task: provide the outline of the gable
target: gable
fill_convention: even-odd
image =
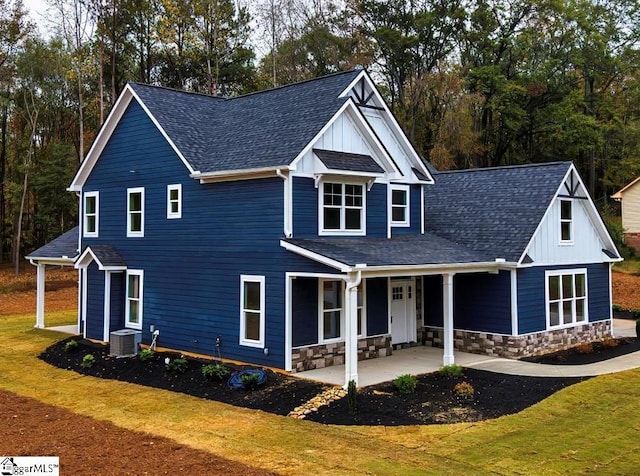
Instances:
[[[620,192],[622,215],[622,225],[625,232],[631,232],[635,233],[640,232],[640,178],[639,178]]]

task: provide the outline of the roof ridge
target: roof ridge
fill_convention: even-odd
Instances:
[[[553,162],[546,162],[526,164],[522,164],[501,166],[480,168],[462,169],[443,171],[438,171],[436,175],[459,173],[482,172],[487,172],[499,170],[526,168],[549,166],[566,165],[572,164],[572,161],[555,161]]]
[[[207,98],[219,100],[226,100],[230,98],[223,96],[216,96],[204,93],[197,92],[184,90],[172,87],[157,85],[148,84],[136,81],[130,81],[126,84],[133,84],[139,86],[170,91]]]

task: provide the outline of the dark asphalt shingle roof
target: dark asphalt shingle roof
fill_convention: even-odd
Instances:
[[[72,260],[78,256],[78,239],[79,227],[75,227],[61,235],[50,242],[30,253],[27,257],[35,259],[39,258],[44,259],[48,258],[53,259],[59,259],[68,258]]]
[[[290,164],[296,157],[348,99],[338,95],[362,72],[354,70],[230,99],[202,95],[134,83],[129,84],[195,171],[210,172],[283,166]]]
[[[97,260],[99,260],[102,265],[106,267],[126,267],[126,263],[120,254],[113,246],[109,245],[98,244],[96,245],[90,245],[89,247],[95,256]]]
[[[436,183],[425,190],[425,222],[427,231],[481,253],[489,255],[492,259],[503,258],[509,261],[518,261],[535,232],[570,167],[570,161],[553,163],[445,172],[437,173],[434,177]]]
[[[324,165],[329,169],[342,170],[347,170],[377,173],[384,173],[384,169],[369,155],[334,151],[319,149],[313,149],[313,151]]]

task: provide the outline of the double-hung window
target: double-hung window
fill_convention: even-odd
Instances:
[[[264,347],[265,325],[265,276],[241,275],[240,280],[240,344],[253,347]]]
[[[99,213],[99,192],[95,191],[96,192],[87,192],[84,196],[84,205],[83,210],[84,214],[83,225],[83,237],[98,237]]]
[[[321,308],[320,334],[322,342],[339,339],[343,336],[343,298],[344,282],[341,280],[320,280]]]
[[[322,183],[320,202],[321,207],[320,214],[320,234],[364,234],[365,228],[365,196],[364,185],[360,184],[330,183]]]
[[[145,200],[144,195],[144,188],[129,188],[127,191],[127,237],[144,237],[144,204]]]
[[[409,190],[409,186],[403,185],[390,185],[390,203],[389,210],[391,226],[398,227],[406,227],[410,226],[410,208],[409,199],[410,195]]]
[[[176,219],[181,218],[182,208],[182,193],[181,184],[167,185],[167,219]]]
[[[573,202],[570,200],[560,200],[560,242],[566,244],[572,243],[573,239]]]
[[[138,329],[142,329],[143,303],[143,270],[127,270],[126,275],[126,302],[125,317],[126,327]]]
[[[546,288],[547,306],[547,328],[563,327],[587,321],[588,314],[587,297],[587,278],[586,269],[581,269],[577,270],[546,271],[547,290]]]

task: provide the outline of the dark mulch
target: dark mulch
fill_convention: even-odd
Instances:
[[[610,339],[606,341],[598,341],[591,343],[591,352],[586,352],[588,348],[577,346],[569,349],[537,356],[522,358],[521,360],[543,364],[562,365],[579,365],[599,362],[630,353],[640,351],[640,339],[634,338],[620,338],[618,339]]]
[[[584,380],[580,378],[557,378],[523,377],[464,368],[464,377],[446,377],[436,373],[419,375],[415,393],[401,396],[390,381],[358,390],[357,400],[358,412],[350,413],[346,397],[306,417],[313,421],[330,424],[387,425],[413,425],[479,421],[518,412],[546,398],[562,388]],[[41,354],[40,358],[54,366],[97,377],[125,381],[168,390],[248,408],[284,415],[324,390],[329,386],[267,370],[267,382],[257,390],[249,391],[229,389],[226,381],[208,381],[202,376],[201,367],[212,360],[190,359],[187,371],[181,374],[166,371],[164,357],[175,358],[180,354],[157,353],[153,361],[143,362],[137,357],[125,358],[108,357],[108,347],[77,338],[79,349],[69,353],[64,351],[65,344],[69,339],[56,343]],[[459,382],[467,382],[473,386],[474,394],[472,398],[457,398],[453,388]],[[88,354],[94,355],[95,363],[90,369],[81,367],[82,358]],[[233,372],[252,367],[226,364]]]

